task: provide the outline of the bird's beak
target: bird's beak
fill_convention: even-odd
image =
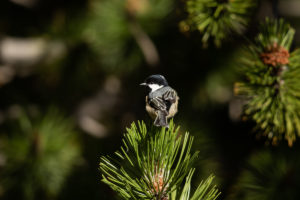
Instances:
[[[146,86],[148,84],[144,83],[139,84],[142,86]]]

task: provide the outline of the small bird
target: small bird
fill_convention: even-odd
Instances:
[[[146,86],[150,89],[149,93],[146,97],[146,110],[152,119],[154,119],[154,125],[160,127],[169,127],[168,123],[168,119],[174,117],[178,110],[178,102],[179,98],[176,91],[168,85],[168,83],[164,76],[160,75],[151,75],[142,83],[139,85]]]

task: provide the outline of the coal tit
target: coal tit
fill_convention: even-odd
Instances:
[[[168,83],[164,76],[160,75],[151,75],[142,83],[139,85],[146,86],[150,89],[149,93],[146,97],[146,110],[152,119],[154,119],[154,125],[160,127],[168,127],[168,119],[174,117],[178,110],[178,102],[179,98],[176,91],[168,85]]]

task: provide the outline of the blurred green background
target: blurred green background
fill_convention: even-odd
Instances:
[[[176,124],[181,126],[181,131],[188,131],[195,137],[194,150],[200,150],[200,158],[196,165],[195,182],[208,177],[213,172],[216,176],[216,182],[222,193],[220,199],[299,199],[300,163],[298,159],[300,151],[298,140],[291,149],[285,141],[276,146],[267,145],[262,137],[259,141],[252,132],[253,124],[240,120],[242,102],[233,96],[232,88],[237,76],[235,70],[235,60],[240,54],[241,47],[246,44],[244,37],[233,36],[224,42],[221,48],[215,48],[213,44],[204,49],[199,33],[181,34],[178,23],[185,18],[183,6],[185,1],[176,0],[22,0],[0,0],[0,7],[0,199],[117,199],[117,195],[107,186],[101,183],[101,175],[98,169],[100,156],[110,154],[119,148],[123,134],[132,121],[149,119],[144,108],[146,91],[138,85],[150,74],[163,74],[171,86],[177,90],[180,97],[179,112],[174,120]],[[257,33],[257,24],[267,16],[272,17],[274,2],[278,5],[279,15],[287,19],[296,30],[294,46],[300,45],[300,0],[260,0],[244,36],[251,38]]]

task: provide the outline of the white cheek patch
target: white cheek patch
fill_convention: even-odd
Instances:
[[[163,87],[163,85],[153,84],[152,84],[147,85],[151,88],[151,92],[153,92]]]

